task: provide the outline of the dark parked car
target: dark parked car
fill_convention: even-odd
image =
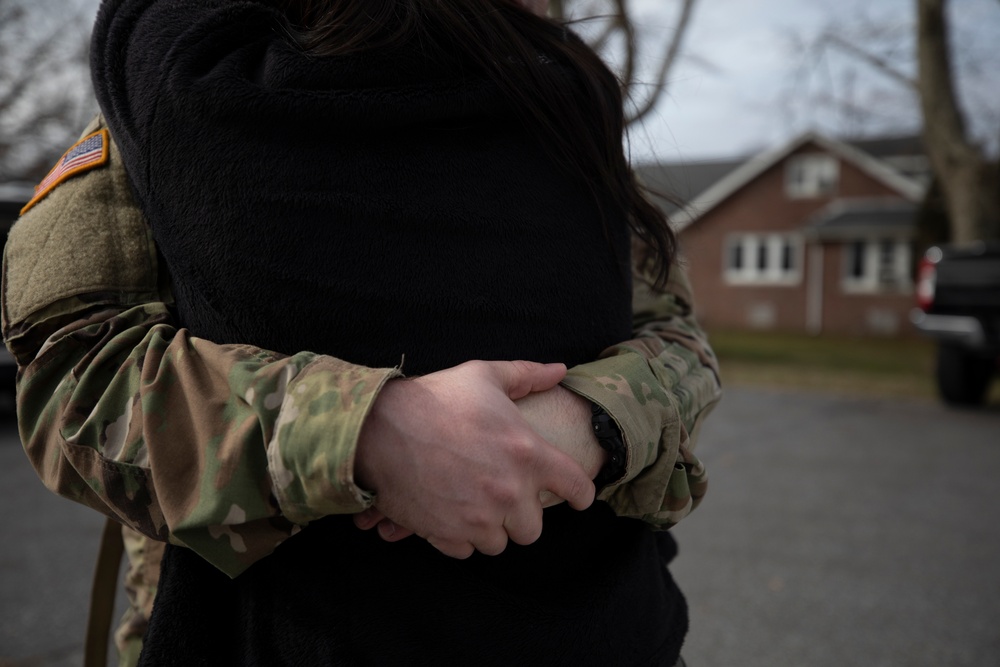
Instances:
[[[930,248],[921,261],[918,272],[917,293],[918,308],[912,312],[911,319],[920,331],[938,341],[936,379],[941,396],[948,403],[958,405],[979,405],[983,403],[991,381],[1000,370],[1000,242],[980,242],[967,246],[943,246]]]

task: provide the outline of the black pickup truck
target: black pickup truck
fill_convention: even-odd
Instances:
[[[920,262],[916,289],[918,308],[911,313],[911,321],[924,334],[938,341],[936,379],[941,396],[948,404],[972,406],[983,404],[991,380],[1000,372],[1000,242],[980,242],[967,246],[942,246],[930,248]]]

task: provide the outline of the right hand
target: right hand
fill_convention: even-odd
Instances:
[[[476,550],[486,554],[500,554],[510,539],[519,544],[531,544],[542,531],[542,506],[539,496],[544,490],[568,501],[575,509],[585,509],[593,502],[595,490],[592,481],[577,462],[536,434],[512,401],[554,387],[566,373],[562,364],[475,361],[414,379],[390,381],[382,390],[362,428],[355,461],[355,482],[376,493],[375,509],[395,524],[414,531],[447,555],[464,558]]]

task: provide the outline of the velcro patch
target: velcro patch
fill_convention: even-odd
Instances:
[[[33,198],[20,210],[21,216],[40,201],[60,183],[75,175],[103,165],[107,163],[109,151],[109,135],[107,129],[102,129],[83,138],[75,144],[64,154],[41,182],[35,187]]]

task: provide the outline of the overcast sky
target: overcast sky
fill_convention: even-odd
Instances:
[[[814,67],[805,66],[805,58],[791,46],[795,40],[806,41],[831,21],[849,27],[861,22],[897,27],[902,44],[914,23],[913,0],[698,0],[684,47],[690,56],[671,74],[668,93],[644,128],[633,131],[632,152],[635,161],[694,159],[736,155],[776,146],[811,127],[839,135],[877,132],[896,133],[917,130],[919,119],[914,102],[882,77],[856,65],[854,79],[842,73],[834,53]],[[966,77],[975,83],[965,93],[980,109],[975,118],[978,133],[995,143],[1000,133],[1000,3],[996,0],[951,0],[952,31],[960,37],[953,42],[974,62],[963,62],[963,70],[977,63],[980,71]],[[831,112],[830,106],[816,101],[819,90],[832,88],[854,92],[854,99],[876,110],[875,118],[853,118]],[[667,31],[673,27],[675,0],[632,0],[643,16],[644,31]],[[981,110],[990,106],[992,115]]]
[[[686,54],[670,76],[668,91],[646,123],[631,133],[631,149],[634,162],[690,160],[737,156],[777,146],[810,128],[836,136],[917,131],[920,119],[914,100],[870,70],[853,62],[854,76],[846,73],[844,57],[831,54],[814,65],[792,46],[795,41],[806,43],[824,27],[836,23],[850,31],[860,24],[895,27],[903,61],[911,52],[905,37],[912,34],[915,0],[697,0],[689,31],[684,43]],[[951,25],[967,84],[964,93],[977,134],[990,142],[995,152],[1000,138],[1000,0],[949,0]],[[639,19],[641,34],[653,42],[672,32],[680,0],[629,0]],[[850,98],[869,111],[855,117],[836,112],[819,98],[822,92],[831,90],[836,98]],[[74,0],[81,5],[96,8],[98,0]]]

